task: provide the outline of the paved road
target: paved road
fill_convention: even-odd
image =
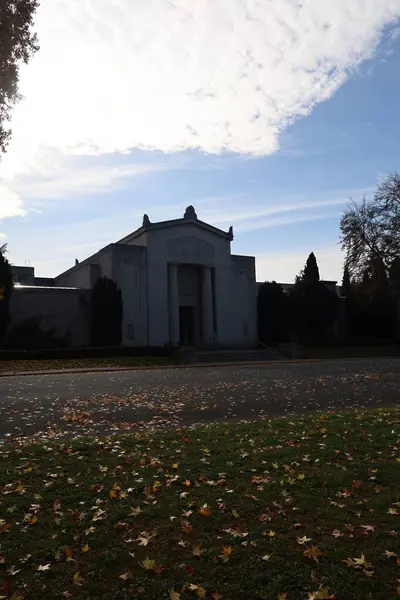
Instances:
[[[28,435],[43,438],[63,436],[66,432],[71,436],[186,424],[229,419],[251,419],[320,410],[330,410],[400,404],[400,359],[368,359],[356,361],[339,361],[310,363],[254,365],[248,366],[218,367],[62,375],[50,375],[0,378],[0,440],[7,441]]]

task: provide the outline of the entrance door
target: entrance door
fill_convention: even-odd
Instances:
[[[192,306],[180,306],[179,310],[180,324],[180,341],[183,346],[193,346],[195,343],[195,308]]]

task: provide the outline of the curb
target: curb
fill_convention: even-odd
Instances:
[[[136,366],[132,367],[95,367],[67,369],[35,371],[7,372],[0,373],[0,378],[36,376],[55,375],[98,373],[111,373],[161,370],[184,369],[196,369],[230,367],[268,366],[287,364],[294,365],[320,363],[327,363],[336,361],[349,362],[371,360],[399,360],[399,357],[380,357],[362,357],[340,358],[310,359],[280,359],[264,361],[231,362],[211,363],[200,363],[188,364],[166,365]]]

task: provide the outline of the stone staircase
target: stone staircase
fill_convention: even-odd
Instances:
[[[221,363],[260,362],[286,359],[287,357],[281,353],[276,348],[262,347],[263,348],[245,349],[231,349],[211,350],[197,351],[194,363],[195,362],[203,364],[206,363]]]

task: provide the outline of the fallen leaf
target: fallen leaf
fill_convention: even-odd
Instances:
[[[67,545],[65,548],[66,561],[69,562],[73,561],[72,556],[73,555],[71,547]]]
[[[81,586],[84,581],[84,580],[80,575],[79,571],[78,571],[74,573],[73,578],[73,583],[78,586]]]
[[[156,561],[148,558],[148,556],[145,560],[140,563],[139,563],[144,569],[149,571],[154,569],[156,565]]]
[[[304,556],[312,559],[316,562],[318,563],[320,561],[318,560],[323,554],[317,547],[313,545],[305,550],[304,552]]]
[[[136,517],[143,512],[140,507],[140,506],[136,507],[137,508],[131,507],[130,510],[130,516],[132,516]]]
[[[228,562],[232,553],[232,547],[230,546],[223,546],[222,551],[222,552],[219,556],[224,563]]]
[[[200,557],[204,552],[205,551],[201,549],[200,546],[194,546],[192,552],[193,556]]]
[[[169,594],[170,600],[180,600],[181,596],[180,593],[176,592],[172,587],[169,591]]]
[[[211,511],[207,504],[204,504],[199,510],[199,514],[201,514],[203,516],[208,517],[211,515]]]
[[[51,563],[50,563],[43,565],[39,565],[37,570],[40,572],[42,572],[50,570]]]
[[[297,540],[298,544],[303,545],[311,541],[311,540],[312,539],[305,536],[301,537],[297,537]]]

